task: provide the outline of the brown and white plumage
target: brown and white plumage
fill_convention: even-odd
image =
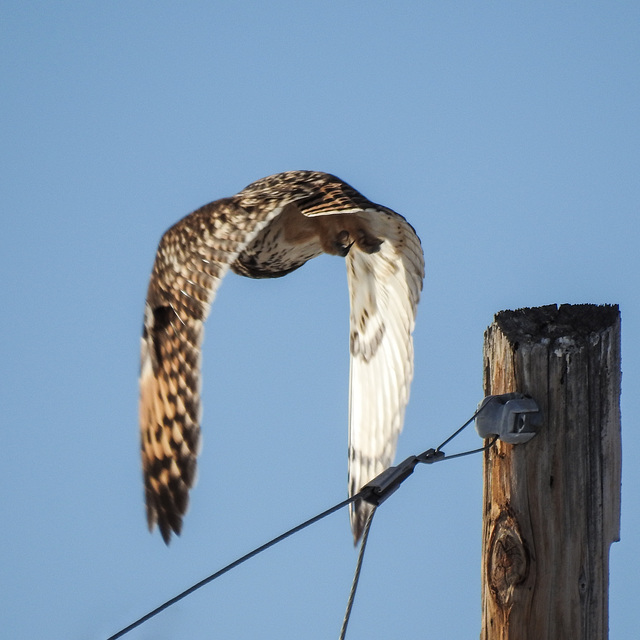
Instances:
[[[188,503],[188,492],[195,480],[196,460],[200,446],[200,353],[204,324],[219,284],[229,268],[241,275],[260,279],[284,276],[323,252],[346,257],[351,306],[350,321],[349,487],[350,495],[391,464],[402,425],[413,372],[412,332],[424,273],[424,261],[419,238],[403,217],[389,209],[373,203],[335,176],[318,172],[294,171],[274,175],[253,183],[233,197],[215,201],[186,216],[167,231],[160,241],[147,294],[141,352],[140,393],[141,444],[148,524],[151,530],[157,523],[167,544],[173,531],[179,535]],[[370,506],[357,500],[351,507],[351,522],[355,540],[360,537]]]

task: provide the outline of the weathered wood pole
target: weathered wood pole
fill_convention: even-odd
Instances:
[[[484,336],[484,395],[493,395],[516,391],[533,396],[543,413],[543,422],[536,436],[526,444],[512,445],[499,442],[484,454],[484,478],[482,589],[482,640],[600,640],[608,638],[608,584],[610,543],[619,540],[621,464],[620,402],[621,363],[620,348],[620,317],[618,307],[609,305],[552,306],[499,312]]]

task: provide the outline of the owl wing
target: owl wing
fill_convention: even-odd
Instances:
[[[142,461],[148,526],[151,531],[157,523],[166,544],[170,541],[172,531],[179,535],[188,503],[188,491],[195,482],[197,457],[200,447],[200,369],[203,326],[220,282],[239,254],[270,221],[279,215],[285,203],[273,201],[269,206],[244,209],[230,198],[209,204],[185,217],[164,234],[159,244],[147,293],[144,327],[141,345],[140,395],[139,410]]]
[[[402,428],[413,372],[413,348],[412,333],[424,275],[424,259],[420,241],[410,224],[401,216],[389,209],[365,211],[371,232],[383,241],[378,252],[367,253],[353,246],[346,258],[351,309],[350,317],[349,463],[348,468],[350,497],[392,463],[399,434]],[[358,499],[350,505],[350,518],[355,542],[359,539],[372,506]]]

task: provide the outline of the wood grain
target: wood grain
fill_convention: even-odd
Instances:
[[[553,305],[544,307],[499,312],[485,334],[484,353],[484,395],[494,395],[517,391],[534,397],[541,409],[544,421],[537,435],[525,445],[511,445],[499,442],[484,454],[484,479],[482,590],[482,640],[582,640],[603,639],[608,637],[608,573],[610,544],[619,539],[621,450],[620,429],[620,317],[617,305]]]

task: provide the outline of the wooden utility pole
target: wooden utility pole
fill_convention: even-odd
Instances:
[[[484,395],[518,392],[530,395],[542,410],[542,424],[536,436],[526,444],[511,445],[500,442],[484,453],[484,484],[481,640],[600,640],[608,638],[608,583],[610,543],[619,540],[621,462],[620,413],[620,319],[618,306],[574,305],[553,306],[499,312],[485,334],[484,353]]]

